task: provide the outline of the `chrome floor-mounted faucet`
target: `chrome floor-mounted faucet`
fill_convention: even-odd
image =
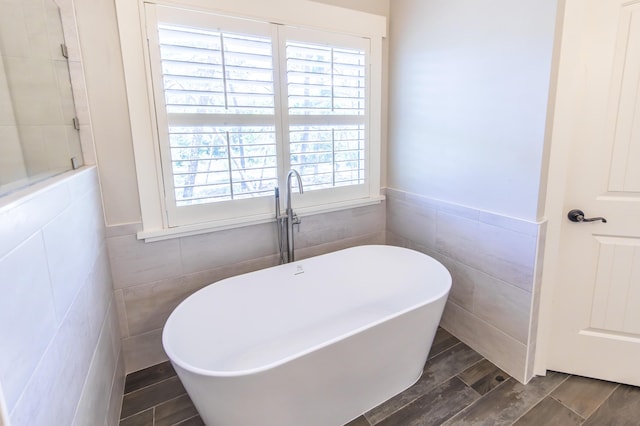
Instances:
[[[294,212],[292,206],[292,183],[291,185],[292,176],[296,177],[298,185],[299,193],[303,195],[303,185],[300,175],[297,171],[292,169],[287,176],[287,186],[285,202],[286,206],[285,215],[280,215],[279,194],[279,189],[275,187],[276,209],[276,218],[278,229],[278,240],[280,255],[280,263],[286,263],[295,261],[293,226],[301,223],[300,219]]]

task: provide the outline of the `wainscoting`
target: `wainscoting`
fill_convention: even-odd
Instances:
[[[536,265],[540,240],[544,233],[544,225],[524,221],[451,204],[392,189],[387,189],[387,212],[386,243],[412,248],[430,255],[443,263],[453,275],[453,287],[440,325],[519,381],[525,383],[533,376],[533,364],[537,319],[537,292],[539,279]]]

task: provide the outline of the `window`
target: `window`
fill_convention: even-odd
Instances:
[[[297,211],[314,211],[379,200],[380,40],[334,30],[311,29],[299,24],[275,23],[273,19],[241,18],[218,12],[185,9],[145,2],[140,4],[145,13],[144,24],[147,39],[146,60],[150,78],[149,115],[154,143],[156,179],[161,209],[153,221],[145,221],[145,197],[153,206],[152,197],[143,195],[145,183],[141,183],[141,200],[145,232],[151,227],[194,229],[263,221],[274,215],[274,187],[285,187],[288,170],[296,169],[302,177],[305,193],[293,199]],[[139,168],[148,169],[149,160],[143,159]],[[139,180],[153,181],[138,171]],[[136,151],[136,163],[142,154],[141,149]]]

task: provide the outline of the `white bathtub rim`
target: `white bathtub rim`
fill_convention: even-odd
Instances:
[[[310,346],[306,349],[280,359],[263,365],[259,367],[229,371],[225,371],[206,369],[195,366],[182,360],[171,347],[168,343],[167,328],[163,326],[162,339],[162,345],[170,361],[188,372],[199,375],[210,377],[237,377],[255,375],[278,367],[299,358],[303,357],[320,349],[346,339],[357,334],[425,306],[443,299],[447,298],[451,288],[452,280],[450,273],[439,261],[423,253],[417,252],[431,259],[439,265],[446,272],[447,282],[444,289],[430,298],[388,315],[347,332],[317,344]],[[196,296],[197,292],[195,292],[176,307],[175,310],[179,309],[182,304],[187,302],[192,297]],[[307,259],[297,261],[287,265],[294,265]],[[209,285],[219,284],[220,282],[236,277],[231,277],[224,280]],[[337,252],[331,252],[317,257],[330,255]],[[405,250],[416,251],[411,249],[401,248]],[[384,245],[381,247],[393,247]]]

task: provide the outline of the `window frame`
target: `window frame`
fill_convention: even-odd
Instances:
[[[296,1],[278,0],[266,2],[258,0],[218,0],[214,6],[207,0],[186,0],[174,1],[116,0],[116,4],[127,91],[143,228],[137,238],[153,241],[272,221],[274,212],[195,223],[184,223],[170,227],[164,195],[165,190],[157,131],[159,123],[156,116],[146,25],[156,25],[147,21],[145,3],[194,10],[227,16],[281,24],[312,30],[327,31],[370,39],[369,108],[366,129],[368,133],[368,194],[358,198],[337,199],[331,196],[293,198],[297,213],[301,216],[352,207],[378,203],[385,198],[380,195],[382,96],[382,38],[386,36],[386,17],[303,0]],[[284,120],[283,133],[287,133],[285,146],[288,152],[288,123]],[[268,205],[273,205],[272,197],[262,197]],[[311,203],[307,202],[310,198],[318,198]],[[340,187],[327,190],[336,191]],[[279,69],[281,74],[287,70]]]

